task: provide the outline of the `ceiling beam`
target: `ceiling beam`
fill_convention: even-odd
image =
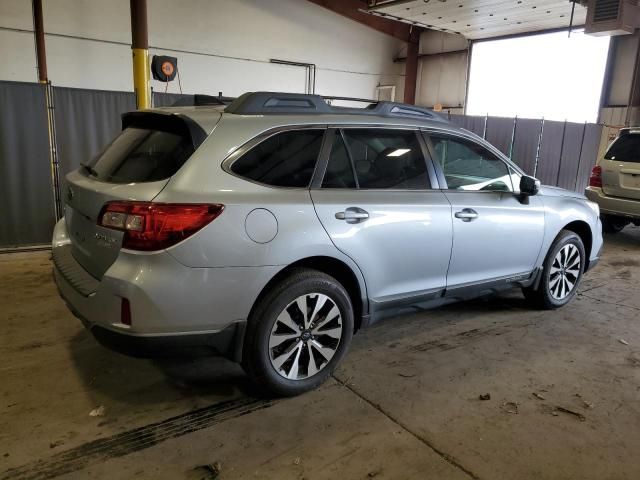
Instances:
[[[364,12],[368,5],[360,0],[307,0],[313,3],[323,7],[357,22],[373,29],[391,36],[406,42],[416,38],[410,34],[413,32],[424,30],[419,27],[381,17],[368,14]]]

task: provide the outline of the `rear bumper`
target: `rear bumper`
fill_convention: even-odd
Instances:
[[[141,336],[124,334],[98,326],[93,326],[90,331],[99,343],[107,348],[133,357],[150,358],[174,356],[194,356],[199,354],[218,355],[226,357],[232,360],[236,360],[236,346],[238,342],[238,324],[233,324],[218,333],[207,334],[152,336]]]
[[[54,266],[54,278],[60,295],[69,309],[93,335],[100,344],[110,349],[129,356],[145,358],[176,356],[192,356],[200,354],[220,355],[235,361],[241,360],[244,331],[244,323],[239,322],[233,323],[217,332],[170,334],[146,334],[132,333],[119,329],[107,327],[91,321],[77,308],[86,311],[86,307],[97,308],[97,304],[92,306],[88,297],[83,301],[80,295],[61,273],[59,269]]]
[[[54,277],[61,296],[69,308],[95,336],[100,342],[115,350],[135,356],[156,356],[160,354],[173,354],[185,348],[203,347],[212,352],[238,360],[241,354],[244,327],[251,308],[260,291],[278,270],[277,266],[267,267],[191,268],[183,265],[166,252],[139,255],[134,252],[121,251],[117,259],[100,279],[93,278],[73,257],[63,220],[56,225],[52,247],[54,262]],[[131,312],[131,326],[121,323],[122,298],[129,301]]]
[[[588,199],[598,204],[602,214],[606,214],[627,217],[631,219],[640,219],[640,200],[627,199],[623,198],[607,196],[603,191],[602,188],[596,187],[587,187],[585,193]]]

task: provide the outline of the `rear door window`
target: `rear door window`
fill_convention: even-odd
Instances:
[[[195,150],[191,139],[187,134],[176,131],[164,130],[153,128],[128,127],[123,130],[106,149],[91,162],[85,166],[93,176],[99,180],[112,183],[124,183],[151,182],[165,179],[175,174]]]
[[[394,129],[372,128],[366,129],[348,128],[337,134],[335,138],[322,186],[328,188],[392,189],[397,190],[416,190],[430,188],[425,159],[415,131],[409,131]]]
[[[306,129],[300,130],[288,131],[276,134],[258,144],[233,163],[230,168],[233,173],[256,182],[279,187],[308,187],[313,174],[320,150],[325,129]]]
[[[619,137],[610,147],[604,158],[610,160],[625,162],[640,163],[640,133],[629,133]]]

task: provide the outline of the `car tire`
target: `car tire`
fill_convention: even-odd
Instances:
[[[614,216],[606,215],[601,215],[602,228],[605,233],[617,233],[621,231],[629,222],[623,218]]]
[[[272,287],[268,293],[258,300],[251,313],[248,321],[243,350],[243,367],[250,378],[259,386],[271,394],[279,396],[295,396],[318,387],[327,379],[348,351],[354,330],[354,317],[352,303],[346,290],[336,279],[324,273],[309,269],[298,269]],[[304,317],[305,304],[307,312]]]
[[[535,307],[547,310],[559,308],[569,303],[576,293],[584,272],[586,257],[584,245],[582,239],[574,231],[562,230],[551,245],[543,264],[543,268],[537,288],[529,287],[523,289],[524,297]]]

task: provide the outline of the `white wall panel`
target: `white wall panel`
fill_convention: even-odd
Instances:
[[[247,90],[263,89],[305,91],[305,69],[268,64],[270,57],[317,64],[317,91],[325,94],[373,97],[378,83],[402,85],[404,65],[392,63],[404,43],[306,1],[293,0],[148,0],[149,41],[152,53],[162,53],[177,56],[184,93],[199,93],[236,95]],[[132,91],[129,0],[92,1],[88,0],[46,0],[43,5],[49,76],[54,85]],[[31,0],[0,0],[0,30],[6,37],[8,28],[31,29]],[[19,56],[2,56],[9,59],[0,63],[0,79],[34,81],[33,39],[29,49],[20,45]],[[8,43],[1,42],[0,51],[9,50]],[[177,92],[177,82],[169,85],[169,91]],[[164,85],[156,82],[154,89],[164,91]]]
[[[615,61],[611,72],[609,96],[606,100],[608,105],[616,106],[624,106],[628,104],[629,100],[629,96],[632,86],[632,82],[634,67],[638,49],[640,46],[640,34],[636,34],[632,36],[623,36],[615,38],[614,57]]]
[[[182,87],[184,93],[201,93],[215,95],[222,91],[224,96],[237,96],[247,91],[263,90],[297,92],[304,93],[305,89],[306,72],[305,68],[236,59],[175,52],[168,50],[161,50],[151,49],[151,54],[178,56],[178,65]],[[179,85],[177,80],[167,84],[155,80],[151,83],[155,91],[164,92],[166,86],[169,93],[179,93]]]
[[[133,74],[132,69],[131,50],[129,46],[63,37],[47,36],[46,43],[48,77],[54,85],[79,88],[86,88],[102,90],[132,91]]]
[[[449,53],[464,50],[468,47],[467,39],[459,35],[433,31],[421,33],[420,44],[420,51],[424,56],[419,59],[416,98],[416,103],[423,106],[432,107],[438,103],[446,107],[463,107],[465,102],[467,69],[468,64],[466,52],[460,53]],[[443,53],[447,55],[438,55]]]
[[[0,79],[18,81],[35,82],[38,80],[34,47],[34,37],[32,33],[28,32],[20,32],[0,30]]]
[[[462,107],[465,101],[466,85],[467,53],[462,53],[431,57],[423,57],[419,61],[418,83],[416,104],[431,107],[438,103],[448,107]]]
[[[32,12],[31,1],[27,0],[0,0],[0,27],[7,27],[17,29],[32,29]]]

